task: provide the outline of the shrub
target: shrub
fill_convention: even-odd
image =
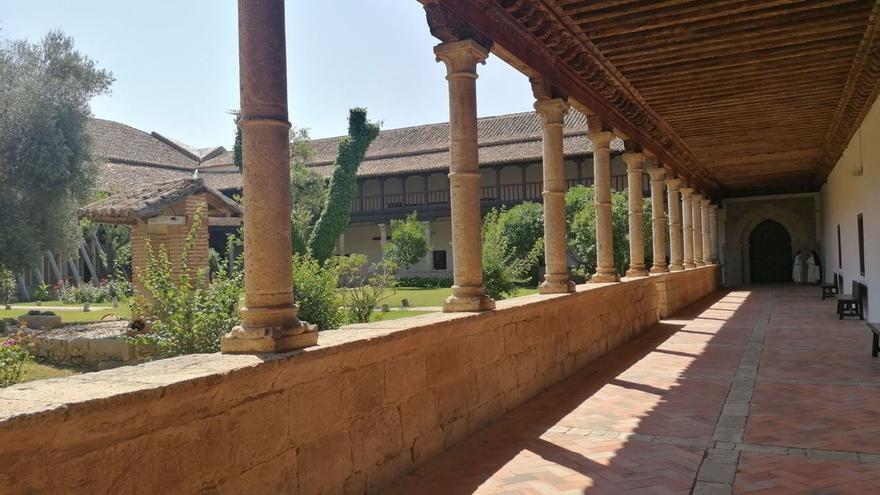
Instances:
[[[394,274],[398,267],[388,260],[366,266],[366,256],[361,254],[354,254],[346,257],[335,257],[333,261],[339,274],[340,285],[344,288],[343,292],[345,304],[352,322],[363,323],[369,322],[375,308],[392,295],[391,290],[398,284]]]
[[[137,298],[133,304],[133,312],[147,316],[151,323],[148,333],[131,338],[131,342],[144,346],[147,357],[168,357],[186,354],[218,352],[220,345],[220,338],[240,322],[238,299],[243,287],[243,275],[240,266],[241,260],[229,271],[223,270],[213,281],[209,281],[207,269],[203,268],[192,274],[188,266],[188,257],[203,217],[199,209],[194,217],[193,226],[186,240],[179,265],[179,276],[172,276],[172,264],[163,245],[154,253],[148,239],[147,246],[147,263],[140,281],[146,296]]]
[[[58,316],[52,311],[51,311],[30,310],[27,314],[29,316]]]
[[[45,283],[41,283],[37,285],[32,294],[32,300],[39,302],[48,301],[52,299],[51,286]]]
[[[337,328],[343,324],[345,319],[345,313],[342,307],[342,301],[337,289],[339,280],[339,275],[333,263],[322,264],[309,254],[293,254],[293,290],[295,299],[299,307],[299,318],[309,323],[317,325],[319,330],[325,330]]]
[[[66,304],[100,303],[123,300],[128,298],[131,294],[131,284],[122,276],[120,271],[120,274],[110,279],[101,279],[97,284],[93,282],[80,284],[79,286],[74,285],[64,280],[55,286],[55,291],[60,301]]]
[[[487,215],[482,228],[482,245],[483,279],[487,294],[494,299],[502,299],[516,292],[519,286],[528,280],[530,272],[536,265],[543,250],[543,239],[538,240],[532,250],[523,257],[517,256],[516,249],[512,247],[508,239],[503,233],[500,219],[502,212],[493,208]]]
[[[385,244],[384,257],[398,267],[407,268],[425,257],[429,249],[423,225],[418,221],[416,211],[402,220],[395,219],[391,220],[391,240]]]
[[[454,282],[452,278],[446,277],[404,277],[398,279],[397,287],[420,288],[432,289],[435,288],[451,288]]]
[[[17,383],[21,378],[23,371],[23,366],[30,358],[30,354],[24,344],[15,338],[8,338],[0,344],[0,387],[5,387]]]

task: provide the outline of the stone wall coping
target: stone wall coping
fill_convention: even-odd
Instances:
[[[309,362],[357,348],[362,351],[358,362],[346,363],[353,369],[373,359],[381,359],[381,351],[371,352],[378,344],[398,341],[404,346],[402,336],[437,330],[438,338],[468,335],[472,330],[449,329],[446,323],[455,321],[470,322],[483,318],[511,316],[518,309],[542,303],[555,298],[592,294],[611,296],[618,290],[626,290],[634,284],[654,283],[658,277],[675,278],[694,271],[716,269],[715,265],[607,283],[578,285],[574,294],[536,294],[498,301],[496,310],[479,313],[435,313],[394,320],[344,326],[340,329],[321,332],[317,346],[281,354],[243,355],[219,354],[194,354],[62,378],[23,383],[0,389],[0,430],[22,422],[41,421],[51,416],[68,417],[99,410],[106,404],[134,403],[146,399],[158,399],[173,390],[180,391],[229,379],[231,375],[255,372],[269,366],[278,366],[291,361]],[[275,385],[263,383],[254,388],[267,389]]]

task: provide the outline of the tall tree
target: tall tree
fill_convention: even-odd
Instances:
[[[362,108],[350,109],[348,135],[339,141],[338,152],[324,208],[315,226],[310,239],[309,248],[316,259],[322,261],[332,256],[336,240],[349,224],[355,190],[357,170],[365,155],[367,149],[379,132],[379,124],[367,122],[367,110]]]
[[[426,256],[429,248],[423,224],[416,218],[418,213],[414,212],[403,219],[391,219],[391,240],[385,244],[384,258],[401,268],[408,268]]]
[[[0,213],[0,264],[17,271],[34,267],[48,248],[63,253],[76,247],[78,232],[75,213],[79,202],[86,199],[93,185],[95,169],[89,162],[89,142],[85,127],[90,114],[89,102],[94,96],[107,93],[113,80],[111,73],[98,68],[94,61],[76,51],[73,39],[57,31],[52,31],[36,44],[21,40],[0,43]]]

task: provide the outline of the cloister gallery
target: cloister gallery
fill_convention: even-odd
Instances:
[[[224,336],[221,353],[189,355],[73,377],[17,385],[0,390],[0,493],[628,493],[872,493],[880,491],[880,360],[876,359],[880,317],[880,107],[880,2],[873,0],[785,1],[423,0],[428,32],[440,41],[431,55],[446,66],[449,92],[448,205],[453,291],[440,313],[319,332],[299,319],[291,287],[289,124],[283,0],[239,0],[239,48],[244,168],[245,284],[243,323]],[[537,295],[495,302],[484,291],[480,251],[481,183],[477,104],[478,67],[492,53],[530,78],[540,125],[546,273]],[[579,134],[591,165],[596,207],[597,270],[588,283],[576,286],[568,276],[564,193],[574,178],[566,170],[566,115],[576,111],[586,122]],[[754,285],[790,268],[795,251],[821,253],[823,283],[835,283],[841,303],[856,289],[867,322],[845,318],[816,286]],[[629,199],[629,260],[627,273],[615,272],[611,215],[612,151],[614,146],[625,164]],[[644,181],[652,202],[653,263],[646,267],[642,218]]]

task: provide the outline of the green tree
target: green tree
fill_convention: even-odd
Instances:
[[[503,232],[501,218],[503,214],[503,210],[492,209],[487,215],[482,226],[482,248],[483,278],[487,294],[494,299],[499,300],[515,293],[519,286],[527,281],[531,272],[537,264],[543,251],[543,238],[540,238],[525,256],[520,256],[508,237]]]
[[[526,202],[501,211],[498,221],[500,230],[516,257],[521,258],[535,257],[535,262],[530,270],[529,276],[537,283],[539,275],[538,269],[544,253],[543,236],[544,232],[543,213],[543,205],[532,202]]]
[[[90,115],[89,102],[93,97],[107,92],[113,79],[110,73],[97,67],[94,62],[75,49],[73,39],[57,31],[52,31],[36,44],[21,40],[0,43],[0,134],[0,258],[0,264],[14,271],[25,270],[36,265],[46,250],[69,253],[77,246],[79,232],[75,216],[77,205],[87,199],[94,182],[95,166],[89,163],[89,143],[85,128]]]
[[[429,249],[423,225],[417,218],[418,213],[414,212],[402,220],[396,219],[391,220],[391,240],[385,244],[384,257],[401,268],[407,268],[425,257]]]
[[[580,264],[579,270],[584,274],[596,272],[596,216],[593,187],[575,186],[566,193],[566,211],[567,237],[569,252]],[[629,265],[628,208],[628,193],[615,191],[612,195],[612,214],[614,263],[619,274],[624,274]],[[651,204],[649,199],[645,199],[643,204],[644,212],[643,219],[646,265],[651,265],[652,259]]]
[[[233,164],[237,167],[239,171],[243,171],[242,137],[242,134],[240,126],[241,115],[239,110],[233,110],[229,112],[233,117],[236,128],[233,149]]]
[[[335,265],[331,263],[321,264],[308,253],[303,254],[295,253],[293,257],[293,289],[295,298],[299,307],[299,318],[309,323],[317,326],[319,330],[325,330],[337,328],[344,323],[345,315],[342,298],[337,288],[339,281],[339,273]]]
[[[290,134],[291,152],[291,184],[292,206],[291,218],[292,226],[291,233],[294,253],[305,254],[308,250],[308,242],[315,224],[320,215],[327,196],[327,187],[325,179],[313,169],[306,165],[314,159],[315,153],[311,146],[308,129],[292,129]]]
[[[333,253],[336,240],[349,224],[355,190],[357,170],[365,155],[367,149],[379,132],[379,125],[368,122],[366,108],[350,109],[348,135],[339,141],[338,153],[324,207],[310,237],[309,248],[316,259],[323,261],[329,258]]]

